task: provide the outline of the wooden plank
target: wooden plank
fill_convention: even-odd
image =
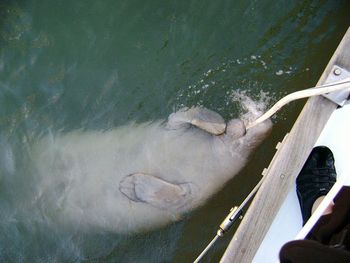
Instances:
[[[282,142],[267,170],[264,181],[224,254],[221,260],[223,263],[232,262],[247,263],[252,261],[258,249],[282,204],[293,185],[297,176],[316,142],[320,134],[333,111],[336,109],[337,105],[321,96],[317,96],[308,100],[290,132],[286,139]],[[350,28],[349,28],[318,82],[318,85],[323,84],[335,64],[350,71]]]

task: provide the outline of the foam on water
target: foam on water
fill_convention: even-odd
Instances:
[[[199,106],[204,106],[208,108],[214,108],[226,117],[237,117],[237,109],[240,114],[244,111],[249,111],[250,113],[242,117],[243,119],[250,120],[255,116],[260,115],[274,102],[286,95],[283,89],[279,92],[270,83],[266,83],[265,78],[261,78],[261,74],[267,75],[279,81],[283,81],[285,77],[291,77],[302,72],[306,72],[308,69],[299,68],[295,65],[285,64],[281,65],[273,62],[274,57],[261,54],[252,54],[245,57],[227,59],[213,67],[207,69],[198,76],[198,80],[189,84],[188,86],[181,88],[175,98],[175,105],[174,110],[184,107]],[[237,101],[241,102],[241,106],[235,107]],[[236,77],[230,81],[231,76]],[[278,88],[284,86],[281,83]],[[244,76],[241,72],[245,72]],[[231,82],[230,86],[227,82]]]
[[[271,102],[272,98],[269,93],[262,90],[254,96],[257,98],[256,100],[252,98],[247,90],[233,90],[230,95],[232,101],[237,102],[241,105],[239,112],[239,118],[246,124],[247,124],[253,121],[264,113]]]

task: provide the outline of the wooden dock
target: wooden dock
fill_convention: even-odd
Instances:
[[[297,176],[316,142],[320,134],[333,111],[337,108],[336,104],[321,96],[317,96],[308,100],[290,132],[280,144],[276,153],[265,174],[265,178],[263,183],[231,241],[221,260],[224,263],[230,262],[245,263],[251,263],[259,247],[284,201],[287,195],[292,188]],[[349,28],[318,82],[317,85],[323,85],[330,74],[334,74],[334,66],[338,66],[350,72],[350,28]]]

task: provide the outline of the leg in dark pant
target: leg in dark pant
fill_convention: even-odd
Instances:
[[[298,240],[289,242],[283,246],[280,252],[280,262],[283,263],[337,263],[346,263],[350,262],[350,252],[344,250],[333,248],[323,245],[318,242],[310,240]]]

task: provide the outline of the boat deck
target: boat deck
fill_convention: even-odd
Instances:
[[[342,185],[350,185],[350,168],[348,164],[348,158],[350,150],[350,140],[348,139],[350,132],[350,120],[344,123],[344,120],[349,119],[350,113],[350,102],[334,111],[317,141],[315,146],[325,145],[332,150],[335,160],[335,165],[337,173],[337,183],[328,194],[327,197],[315,212],[306,225],[302,229],[302,218],[298,199],[296,194],[295,183],[289,192],[286,199],[268,231],[252,262],[277,262],[279,251],[283,244],[291,240],[296,239],[304,238],[340,189]]]
[[[295,180],[312,149],[319,141],[319,137],[330,117],[337,107],[337,104],[321,96],[317,96],[308,100],[290,132],[278,146],[277,151],[269,166],[264,174],[264,181],[261,187],[248,210],[220,262],[238,262],[242,263],[247,262],[271,262],[275,261],[266,259],[267,254],[271,254],[271,247],[263,256],[263,261],[259,261],[255,256],[257,252],[283,204],[291,200],[296,200],[292,193],[295,192]],[[335,74],[334,67],[336,66],[350,72],[350,28],[348,30],[322,75],[317,85],[325,84],[328,78]],[[293,213],[298,213],[299,205],[289,206],[294,207]],[[284,226],[278,226],[279,229],[286,226],[284,221]],[[299,231],[301,227],[301,219],[299,223]],[[285,242],[285,239],[278,242]],[[263,253],[261,249],[259,254]],[[292,221],[296,218],[293,216]]]

